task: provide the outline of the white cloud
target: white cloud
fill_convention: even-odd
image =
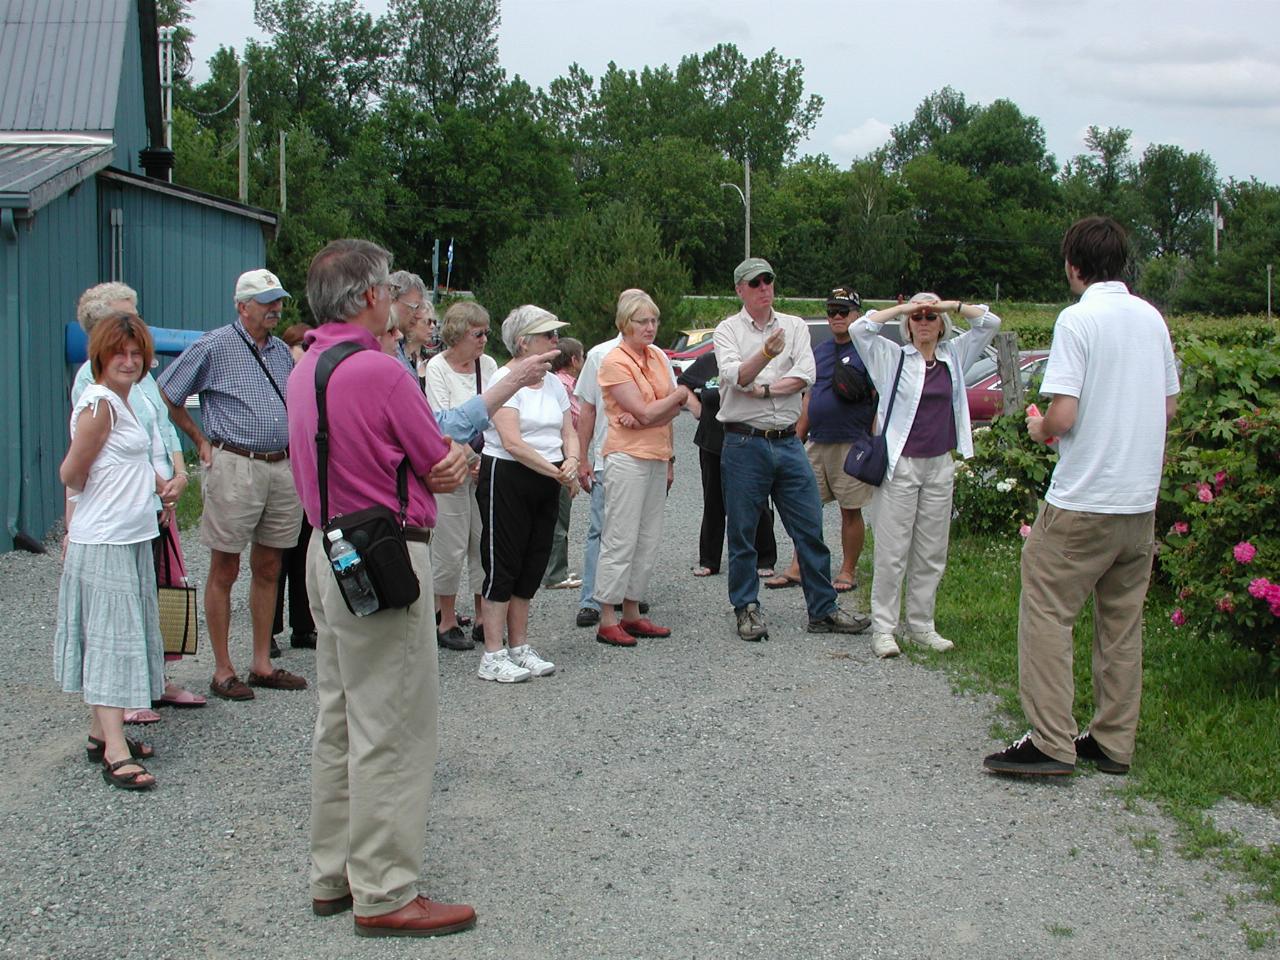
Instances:
[[[832,142],[839,155],[853,157],[862,156],[878,148],[888,141],[892,126],[876,118],[869,118],[856,127],[832,138]]]

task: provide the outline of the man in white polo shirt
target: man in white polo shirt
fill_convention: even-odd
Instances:
[[[1020,697],[1032,731],[1006,749],[984,758],[984,766],[995,773],[1039,776],[1071,774],[1078,759],[1094,763],[1105,773],[1127,773],[1134,749],[1142,683],[1142,617],[1154,550],[1154,516],[1162,469],[1166,426],[1174,415],[1179,384],[1168,329],[1156,308],[1131,294],[1120,279],[1129,259],[1126,232],[1111,218],[1088,217],[1073,224],[1061,244],[1069,287],[1081,300],[1059,314],[1041,391],[1053,399],[1043,417],[1027,417],[1028,434],[1039,442],[1059,438],[1059,455],[1045,501],[1023,549],[1019,633]],[[1093,660],[1094,716],[1079,736],[1073,715],[1072,626],[1091,593],[1095,602]]]

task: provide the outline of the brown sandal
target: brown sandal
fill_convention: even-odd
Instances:
[[[132,758],[137,759],[149,760],[155,757],[155,750],[148,744],[126,737],[126,742]],[[99,763],[105,759],[105,740],[94,737],[90,734],[86,748],[87,761]]]
[[[156,780],[138,760],[132,757],[128,757],[112,763],[103,762],[103,777],[106,782],[120,789],[135,791],[144,791],[153,789],[156,785]],[[131,765],[138,767],[136,771],[125,773],[118,773],[119,768]],[[150,775],[150,781],[139,783],[137,778]]]

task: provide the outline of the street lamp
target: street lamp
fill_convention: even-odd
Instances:
[[[721,183],[721,188],[733,188],[739,195],[744,208],[744,259],[750,259],[751,206],[750,165],[748,158],[744,162],[744,175],[745,191],[736,184],[732,183]]]

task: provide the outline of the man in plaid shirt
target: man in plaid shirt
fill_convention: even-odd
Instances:
[[[235,290],[236,320],[201,336],[157,379],[174,423],[196,443],[203,468],[201,540],[211,551],[210,571],[204,594],[205,615],[216,664],[210,687],[212,694],[227,700],[253,700],[255,687],[288,690],[305,689],[306,679],[270,665],[271,632],[282,551],[297,543],[302,511],[292,478],[288,456],[288,426],[284,395],[293,363],[289,348],[271,332],[279,320],[284,299],[289,296],[273,273],[261,268],[240,275]],[[229,652],[230,591],[239,575],[240,555],[248,545],[251,577],[249,596],[253,635],[253,653],[247,684],[239,678]],[[185,409],[187,397],[199,393],[203,431]]]

